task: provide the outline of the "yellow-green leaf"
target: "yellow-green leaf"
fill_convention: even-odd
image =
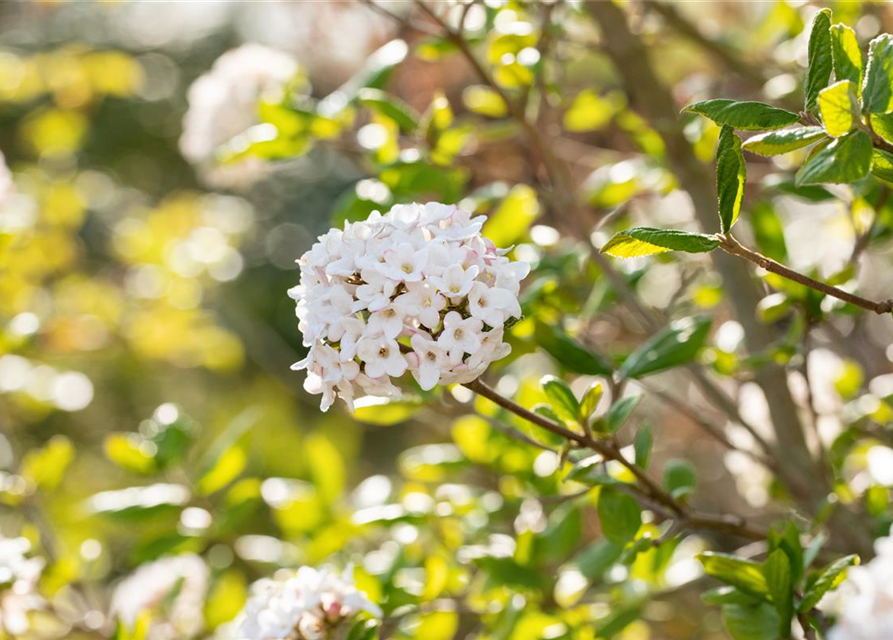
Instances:
[[[718,141],[716,153],[716,177],[719,215],[721,226],[721,230],[724,234],[729,231],[738,219],[743,200],[746,177],[746,170],[741,141],[729,125],[723,125]]]
[[[856,85],[850,80],[841,80],[824,89],[819,93],[818,102],[819,110],[826,130],[832,137],[839,137],[851,131],[858,121],[860,104],[856,92]]]
[[[628,258],[652,255],[669,251],[681,251],[691,253],[709,252],[718,247],[719,243],[717,239],[712,236],[675,230],[668,230],[642,227],[638,227],[619,232],[604,245],[601,251],[615,257],[622,258]]]
[[[857,95],[861,95],[861,86],[863,78],[863,56],[856,35],[853,29],[843,24],[835,24],[831,28],[832,55],[834,72],[837,80],[851,80],[856,86]]]
[[[864,110],[869,113],[881,114],[893,111],[893,37],[889,34],[884,34],[872,40],[869,46],[869,55],[863,91]]]
[[[787,153],[809,145],[819,140],[826,135],[823,127],[802,127],[771,131],[751,137],[742,144],[742,148],[750,152],[765,156],[772,156]]]

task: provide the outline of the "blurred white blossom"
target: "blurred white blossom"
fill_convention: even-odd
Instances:
[[[309,567],[302,567],[296,571],[274,579],[263,579],[252,585],[250,597],[229,632],[233,634],[240,640],[319,640],[330,637],[329,631],[362,611],[378,618],[383,614],[380,608],[369,600],[365,593],[357,590],[350,567],[340,574],[326,569],[319,570]]]
[[[503,340],[506,321],[522,316],[518,298],[520,282],[529,272],[528,263],[510,260],[480,233],[484,219],[452,206],[430,203],[394,206],[385,216],[375,211],[366,221],[346,224],[344,230],[331,229],[300,258],[301,282],[288,292],[297,302],[297,314],[309,355],[292,368],[309,371],[304,386],[308,392],[324,395],[320,406],[327,411],[337,394],[352,407],[357,388],[374,397],[400,394],[393,381],[409,371],[424,391],[440,384],[469,382],[480,376],[491,362],[507,356],[511,349]]]
[[[191,553],[163,558],[141,566],[132,574],[119,583],[112,596],[111,614],[131,628],[146,611],[151,615],[151,624],[146,640],[186,640],[198,636],[203,630],[203,608],[209,580],[209,572],[205,562],[198,556]]]
[[[219,165],[214,161],[220,146],[258,123],[258,103],[261,98],[281,92],[291,80],[295,79],[299,70],[298,63],[288,54],[257,44],[246,44],[225,53],[216,60],[210,71],[196,80],[188,90],[189,107],[184,117],[180,146],[181,153],[191,163],[197,166],[204,181],[215,187],[240,187],[255,181],[265,173],[267,164],[259,158],[249,158],[231,165]]]
[[[43,559],[28,557],[30,542],[25,538],[5,538],[0,534],[0,635],[8,634],[16,638],[29,630],[29,612],[39,609],[44,601],[37,592],[37,585],[43,566]]]
[[[820,605],[821,609],[835,612],[838,617],[834,626],[829,632],[827,640],[879,640],[890,636],[890,631],[893,627],[893,537],[879,538],[875,543],[876,557],[863,566],[851,567],[848,571],[846,580],[837,590],[826,597]]]

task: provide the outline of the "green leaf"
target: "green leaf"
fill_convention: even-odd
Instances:
[[[717,239],[709,235],[673,230],[667,230],[643,227],[637,227],[616,233],[600,250],[614,257],[627,258],[652,255],[669,251],[682,251],[690,253],[699,253],[712,251],[718,247],[719,243]]]
[[[672,459],[667,461],[664,472],[663,485],[666,490],[676,499],[682,499],[693,493],[696,483],[695,470],[689,462],[679,459]]]
[[[733,640],[778,640],[779,618],[774,608],[767,604],[763,603],[754,605],[733,604],[723,605],[722,610],[723,621],[729,634]]]
[[[866,176],[871,166],[873,145],[868,134],[860,130],[856,130],[846,135],[836,139],[826,147],[817,153],[802,166],[796,175],[796,182],[798,186],[825,182],[836,183],[854,182]]]
[[[358,99],[360,103],[378,113],[394,121],[404,132],[410,133],[418,129],[418,115],[414,113],[412,107],[401,100],[378,89],[364,88],[358,92]]]
[[[565,130],[577,132],[590,131],[602,129],[611,121],[618,109],[618,105],[613,101],[602,97],[590,90],[583,90],[575,99],[564,115],[563,121]]]
[[[794,613],[792,570],[788,555],[781,549],[776,549],[769,554],[763,569],[769,591],[779,617],[779,625],[778,629],[780,637],[785,638],[790,636],[791,621]]]
[[[702,593],[701,598],[704,603],[714,605],[739,604],[750,606],[756,605],[761,602],[752,596],[730,586],[722,586]]]
[[[507,247],[521,240],[527,233],[531,225],[540,213],[540,207],[536,192],[531,186],[523,184],[515,185],[496,210],[489,217],[482,230],[483,235],[491,239],[497,247]]]
[[[864,66],[862,52],[854,30],[843,24],[836,24],[831,27],[832,58],[835,76],[837,80],[851,80],[856,86],[857,95],[861,95],[861,90]]]
[[[855,555],[849,555],[837,560],[822,570],[808,582],[798,610],[802,612],[807,612],[814,608],[825,594],[829,591],[837,588],[845,580],[847,568],[859,564],[859,557]]]
[[[638,504],[632,497],[608,487],[603,487],[600,491],[597,508],[602,530],[606,538],[613,543],[622,545],[633,539],[637,533],[642,523],[641,510]]]
[[[773,527],[770,531],[768,540],[770,553],[776,549],[782,549],[787,555],[791,564],[792,584],[798,584],[803,576],[804,566],[804,554],[800,539],[800,533],[796,525],[789,520],[781,531]]]
[[[606,419],[609,432],[615,433],[623,426],[642,398],[641,394],[623,398],[614,403],[607,412]]]
[[[779,130],[753,136],[742,144],[742,148],[750,152],[765,156],[771,156],[783,154],[809,145],[824,137],[825,133],[822,127],[812,126]]]
[[[716,552],[703,552],[696,557],[702,564],[706,573],[729,585],[733,586],[753,596],[765,599],[769,594],[768,586],[760,564],[753,561],[744,559],[728,554]]]
[[[742,151],[742,144],[740,139],[728,125],[724,125],[721,130],[716,148],[716,178],[719,214],[721,230],[724,234],[729,231],[738,219],[743,200],[746,177],[746,166]]]
[[[581,414],[583,418],[588,420],[595,411],[603,395],[603,385],[597,382],[590,385],[590,386],[583,395],[580,405]]]
[[[870,129],[888,143],[893,143],[893,114],[870,114],[869,117],[870,125]]]
[[[674,321],[671,325],[654,335],[627,357],[619,371],[620,378],[637,378],[692,361],[704,344],[711,324],[711,319],[704,316],[697,316]]]
[[[808,66],[805,84],[805,109],[813,112],[816,108],[819,92],[828,85],[833,67],[833,59],[830,28],[831,24],[831,9],[823,9],[816,14],[812,24],[808,46]]]
[[[799,115],[761,102],[740,102],[728,99],[714,99],[694,103],[684,107],[683,111],[698,113],[710,119],[719,125],[726,125],[738,130],[750,131],[776,129],[796,123],[799,119]]]
[[[889,34],[883,34],[870,42],[869,49],[869,54],[863,89],[863,105],[865,113],[880,114],[889,113],[893,108],[893,37]]]
[[[390,426],[407,421],[424,406],[421,399],[413,396],[402,396],[398,398],[382,398],[370,396],[366,396],[356,400],[354,406],[353,417],[361,422],[381,426]]]
[[[878,178],[887,182],[893,183],[893,155],[880,149],[874,148],[872,154],[871,173]]]
[[[634,441],[634,461],[637,466],[643,469],[647,468],[651,453],[653,442],[653,436],[650,426],[644,425],[639,428]]]
[[[512,558],[506,557],[485,556],[474,559],[474,563],[489,575],[489,578],[499,586],[505,585],[515,587],[525,588],[542,589],[548,582],[545,574],[533,568],[522,565]]]
[[[562,380],[553,376],[546,376],[541,379],[541,384],[550,404],[559,418],[565,421],[572,422],[580,421],[580,405],[569,386]]]
[[[564,367],[572,372],[587,375],[609,375],[613,372],[613,368],[594,353],[567,335],[560,326],[537,321],[534,330],[534,335],[537,345],[541,347]]]
[[[605,572],[618,561],[623,551],[623,546],[614,543],[609,540],[600,540],[587,547],[575,556],[571,561],[584,576],[590,580],[600,579]]]
[[[856,86],[851,80],[842,80],[825,88],[819,93],[818,106],[826,130],[832,137],[839,137],[851,131],[859,121],[860,106],[856,91]]]

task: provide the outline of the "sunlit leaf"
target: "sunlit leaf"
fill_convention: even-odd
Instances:
[[[746,166],[742,151],[742,144],[740,139],[728,125],[724,125],[720,133],[716,151],[716,178],[719,214],[721,231],[725,234],[733,227],[739,216],[743,200],[746,180]]]
[[[669,251],[679,251],[691,253],[709,252],[719,247],[719,241],[712,236],[675,230],[669,230],[641,227],[637,227],[616,233],[602,248],[601,251],[618,258],[628,258],[652,255]]]
[[[818,106],[826,130],[832,137],[839,137],[851,131],[859,120],[860,105],[856,92],[856,86],[851,80],[842,80],[825,88],[819,93]]]
[[[836,139],[804,164],[796,174],[796,185],[807,185],[825,182],[834,183],[852,182],[863,178],[868,174],[872,161],[873,149],[871,138],[864,131],[856,130]]]
[[[865,112],[875,114],[885,114],[893,111],[893,37],[889,34],[884,34],[870,41],[867,67],[862,91]]]
[[[719,125],[726,125],[733,129],[749,131],[775,129],[787,126],[798,122],[800,115],[759,102],[742,102],[726,99],[714,99],[693,103],[686,106],[683,111],[697,113],[710,119]]]
[[[742,144],[742,149],[764,156],[770,156],[782,154],[807,146],[819,140],[826,135],[822,127],[799,127],[768,132],[751,137]]]
[[[834,73],[837,80],[849,80],[854,83],[857,95],[861,95],[864,66],[861,48],[854,30],[843,24],[836,24],[831,27],[832,54]]]
[[[805,110],[812,111],[816,110],[819,92],[828,85],[833,67],[833,59],[830,28],[831,24],[831,9],[822,9],[816,14],[811,27],[808,45],[808,65],[805,86]]]

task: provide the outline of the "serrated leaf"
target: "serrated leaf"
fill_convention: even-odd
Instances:
[[[746,177],[746,166],[742,151],[742,144],[740,139],[728,125],[724,125],[721,130],[716,148],[716,177],[718,204],[721,231],[725,233],[729,231],[738,219],[743,200]]]
[[[566,334],[560,326],[552,325],[537,321],[534,330],[534,334],[537,344],[569,371],[586,375],[609,375],[613,372],[613,368],[594,353]]]
[[[819,94],[818,105],[825,129],[833,137],[839,137],[851,131],[859,121],[860,104],[856,92],[856,86],[851,80],[842,80],[823,89]]]
[[[813,112],[816,108],[819,92],[828,85],[833,67],[833,59],[830,28],[831,24],[831,11],[825,8],[817,13],[813,20],[808,46],[808,66],[805,84],[805,109]]]
[[[796,174],[796,185],[814,184],[827,182],[832,183],[854,182],[866,176],[871,166],[873,145],[868,134],[859,129],[836,139],[816,154],[804,164]]]
[[[643,397],[639,395],[623,398],[614,403],[607,412],[606,419],[608,429],[610,433],[615,433],[623,426]]]
[[[770,553],[764,565],[763,569],[770,594],[779,617],[779,636],[783,638],[789,637],[791,622],[794,610],[792,574],[791,564],[788,556],[783,549],[776,549]]]
[[[778,636],[779,622],[778,614],[772,606],[763,603],[754,605],[730,604],[722,606],[722,616],[726,629],[733,640],[777,640]]]
[[[859,557],[855,555],[849,555],[835,561],[822,570],[812,579],[808,583],[798,609],[802,612],[807,612],[814,608],[826,593],[838,587],[846,577],[846,572],[849,567],[859,564]]]
[[[569,386],[562,380],[553,376],[546,376],[541,379],[541,384],[551,406],[557,415],[563,420],[569,422],[575,422],[580,420],[580,405]]]
[[[602,530],[606,538],[613,543],[622,545],[632,540],[637,533],[642,523],[641,510],[637,502],[630,496],[605,486],[600,491],[597,508]]]
[[[394,121],[402,131],[409,133],[415,131],[418,127],[419,118],[410,106],[395,96],[390,95],[379,89],[363,88],[358,93],[358,99],[360,103],[378,113]]]
[[[691,464],[684,460],[678,459],[672,459],[666,462],[664,473],[663,486],[676,500],[681,499],[686,497],[694,491],[696,482],[695,471]]]
[[[872,154],[871,173],[878,178],[887,182],[893,183],[893,155],[880,149],[874,148]]]
[[[851,28],[843,24],[834,24],[830,30],[831,36],[833,69],[837,80],[851,80],[856,86],[857,95],[861,95],[861,90],[864,66],[862,52],[855,31]]]
[[[616,233],[602,248],[601,251],[615,257],[622,258],[628,258],[646,256],[671,251],[681,251],[691,253],[699,253],[712,251],[718,247],[719,243],[717,239],[709,235],[674,230],[670,230],[642,227],[637,227]]]
[[[753,561],[744,559],[728,554],[716,552],[703,552],[696,557],[702,564],[706,573],[729,585],[733,586],[753,596],[765,599],[769,594],[768,586],[760,564]]]
[[[817,127],[800,127],[767,132],[763,134],[756,135],[743,142],[742,148],[750,152],[765,156],[779,155],[805,147],[819,140],[825,136],[824,128]]]
[[[881,114],[889,113],[893,108],[893,37],[889,34],[884,34],[872,40],[869,45],[868,61],[862,93],[864,110],[866,113]]]
[[[711,323],[708,317],[700,316],[677,320],[653,336],[627,357],[619,371],[620,378],[636,378],[689,362],[694,358],[705,342]]]
[[[745,101],[741,102],[728,99],[714,99],[694,103],[686,106],[683,111],[697,113],[710,119],[719,125],[727,125],[737,130],[754,131],[760,131],[781,128],[795,123],[800,119],[797,114],[759,102]]]
[[[646,425],[642,425],[636,435],[634,442],[634,461],[637,466],[643,469],[647,468],[650,457],[653,444],[653,435],[650,427]]]

